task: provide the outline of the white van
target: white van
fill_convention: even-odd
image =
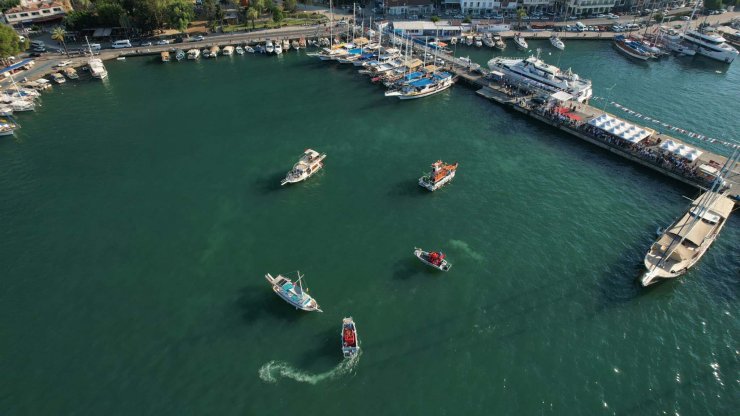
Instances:
[[[575,23],[575,25],[578,31],[582,31],[586,30],[587,26],[582,23],[582,22],[579,21]]]
[[[113,42],[111,46],[115,49],[132,47],[132,45],[129,40],[121,40]]]
[[[97,43],[93,43],[89,44],[90,48],[93,51],[100,51],[101,49],[101,45]]]

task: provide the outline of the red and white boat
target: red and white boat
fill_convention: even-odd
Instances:
[[[451,164],[446,164],[440,160],[439,160],[432,164],[432,170],[429,175],[422,176],[419,180],[419,185],[431,191],[434,191],[440,188],[449,182],[454,178],[458,164],[459,163]]]
[[[357,354],[359,350],[359,343],[356,326],[351,316],[343,319],[342,330],[342,350],[344,357],[349,358]]]
[[[414,253],[415,256],[424,263],[437,269],[445,272],[449,270],[453,265],[446,260],[446,255],[441,252],[427,252],[420,248],[415,248]]]

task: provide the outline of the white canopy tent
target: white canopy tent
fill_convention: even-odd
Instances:
[[[652,130],[639,127],[623,120],[611,116],[607,114],[603,114],[589,121],[588,124],[593,126],[605,132],[620,138],[633,144],[638,143],[654,133]]]
[[[550,96],[550,98],[559,102],[564,102],[572,100],[574,97],[570,94],[564,91],[558,91]]]

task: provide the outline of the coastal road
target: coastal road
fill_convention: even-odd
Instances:
[[[163,51],[169,51],[173,49],[180,49],[187,50],[193,48],[201,49],[215,45],[233,45],[245,42],[261,42],[268,40],[297,39],[301,37],[309,38],[328,37],[330,32],[330,26],[314,25],[313,26],[299,27],[292,26],[281,28],[258,31],[223,34],[216,34],[206,37],[203,41],[178,43],[166,45],[156,45],[144,47],[136,47],[120,49],[104,49],[100,51],[99,57],[104,60],[114,59],[121,56],[134,56],[142,54],[156,54]],[[78,55],[72,55],[68,58],[65,54],[49,53],[34,59],[35,63],[33,68],[19,73],[14,76],[17,83],[22,79],[33,80],[40,78],[55,71],[51,68],[62,61],[73,61],[69,66],[78,67],[86,65],[87,57]],[[346,27],[335,26],[333,30],[334,35],[340,34],[346,31]],[[0,87],[5,88],[13,84],[9,78],[0,82]],[[67,45],[70,50],[84,46],[82,45]]]

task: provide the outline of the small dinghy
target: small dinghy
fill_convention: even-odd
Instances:
[[[345,358],[349,358],[357,354],[360,348],[359,345],[359,341],[357,335],[357,330],[354,322],[351,316],[343,319],[342,330],[342,351]]]
[[[446,260],[445,259],[445,254],[440,252],[427,252],[420,248],[415,248],[414,255],[426,264],[435,268],[442,271],[448,271],[453,265]]]
[[[295,283],[290,279],[279,274],[274,277],[269,273],[264,276],[272,287],[274,292],[285,301],[298,309],[306,311],[312,311],[323,312],[317,302],[307,293],[307,289],[304,289],[302,283],[303,276],[298,271],[298,279]]]

